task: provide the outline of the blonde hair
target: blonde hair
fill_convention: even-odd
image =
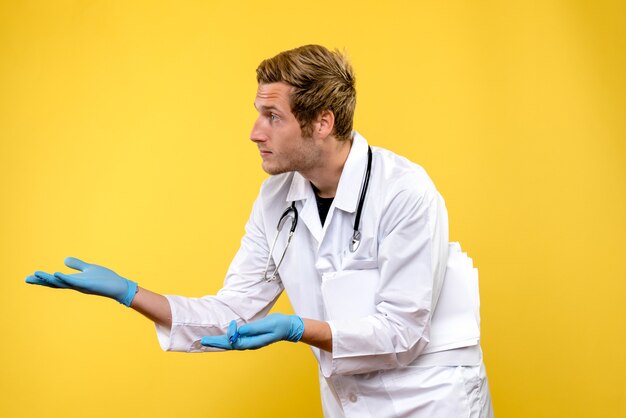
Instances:
[[[351,138],[356,100],[355,79],[352,67],[345,55],[337,50],[331,51],[321,45],[307,45],[283,52],[262,62],[256,70],[258,84],[266,84],[278,82],[283,82],[293,87],[290,98],[291,111],[299,122],[305,136],[311,136],[312,122],[321,111],[328,110],[332,111],[335,119],[334,126],[334,136],[340,140],[347,140]]]

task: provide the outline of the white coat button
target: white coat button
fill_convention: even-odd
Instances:
[[[357,395],[353,393],[349,395],[349,398],[350,402],[355,403],[357,400]]]

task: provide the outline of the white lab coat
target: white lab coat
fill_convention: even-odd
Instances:
[[[287,173],[270,177],[264,183],[253,207],[240,248],[231,264],[222,289],[214,296],[195,298],[167,295],[172,311],[172,329],[156,326],[159,343],[164,350],[190,352],[213,351],[198,344],[203,336],[224,334],[230,321],[234,319],[241,323],[257,320],[266,315],[282,291],[286,290],[295,313],[302,317],[328,321],[332,332],[333,352],[329,353],[313,347],[313,352],[320,364],[320,379],[323,408],[326,417],[419,417],[420,405],[438,397],[428,382],[434,382],[435,391],[445,386],[435,381],[464,382],[458,376],[441,374],[442,366],[480,366],[482,362],[477,331],[447,331],[439,349],[428,350],[434,309],[443,285],[449,248],[447,213],[444,202],[430,179],[421,167],[386,150],[374,147],[371,175],[360,225],[362,241],[354,254],[349,249],[354,219],[367,162],[367,141],[356,132],[351,150],[340,179],[335,197],[323,227],[319,218],[315,197],[310,183],[297,173]],[[373,298],[375,304],[372,315],[349,319],[329,318],[321,290],[321,282],[340,272],[358,271],[378,269],[379,277]],[[279,271],[280,280],[268,283],[262,280],[269,251],[280,216],[294,200],[299,213],[298,226]],[[285,246],[289,222],[279,235],[272,261],[279,259]],[[421,394],[420,386],[432,389]],[[464,316],[475,318],[475,310]],[[458,392],[458,388],[447,387],[447,391]],[[441,416],[456,417],[448,411]],[[347,300],[354,294],[345,294]]]

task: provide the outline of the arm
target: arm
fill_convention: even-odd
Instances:
[[[168,299],[164,296],[139,287],[138,290],[130,306],[132,308],[157,324],[167,328],[171,328],[172,322],[172,318],[170,305]]]
[[[289,315],[274,313],[262,319],[238,327],[236,321],[232,320],[225,335],[213,336],[204,336],[201,341],[202,346],[230,350],[242,350],[257,349],[279,341],[285,341],[296,342],[300,341],[327,351],[332,351],[332,337],[330,327],[326,322],[302,318],[296,315]]]
[[[202,298],[186,298],[178,296],[165,296],[140,287],[134,281],[123,278],[110,269],[74,258],[69,256],[65,261],[65,265],[81,272],[76,274],[50,273],[38,271],[26,279],[26,283],[59,289],[71,289],[82,293],[108,297],[140,313],[155,323],[160,344],[164,350],[187,351],[197,351],[195,344],[204,335],[214,335],[223,333],[231,320],[235,318],[246,320],[255,316],[265,316],[282,290],[282,286],[278,283],[262,286],[252,284],[252,289],[246,289],[251,283],[236,281],[240,286],[227,286],[216,296],[206,296]],[[172,341],[173,326],[177,328],[176,340]],[[249,299],[258,300],[263,305],[251,304]],[[246,306],[238,312],[229,307]],[[299,330],[295,335],[301,336]]]
[[[120,276],[112,270],[71,257],[65,260],[65,265],[81,272],[74,274],[54,273],[54,275],[39,271],[25,279],[27,283],[45,286],[53,288],[70,289],[84,293],[107,297],[116,300],[120,303],[130,307],[160,325],[171,328],[171,313],[169,301],[163,296],[145,289],[138,287],[136,283]]]
[[[231,320],[235,319],[239,324],[253,321],[266,316],[283,289],[280,280],[269,283],[260,280],[269,251],[263,227],[261,205],[257,199],[246,227],[246,234],[242,240],[241,246],[230,267],[223,287],[216,296],[210,295],[199,298],[194,298],[172,295],[161,295],[140,287],[135,282],[125,279],[107,268],[69,257],[65,262],[67,266],[81,272],[74,274],[59,273],[51,274],[39,271],[26,278],[26,283],[60,289],[70,289],[85,293],[109,297],[135,310],[155,322],[158,340],[163,350],[188,352],[207,351],[197,347],[202,336],[224,334]]]
[[[314,346],[328,352],[332,352],[332,335],[330,327],[327,322],[310,319],[303,319],[304,323],[304,332],[300,341],[307,344]]]

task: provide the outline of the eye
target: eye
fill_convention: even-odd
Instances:
[[[269,116],[270,121],[274,122],[279,120],[279,118],[276,114],[272,113],[270,113]]]

